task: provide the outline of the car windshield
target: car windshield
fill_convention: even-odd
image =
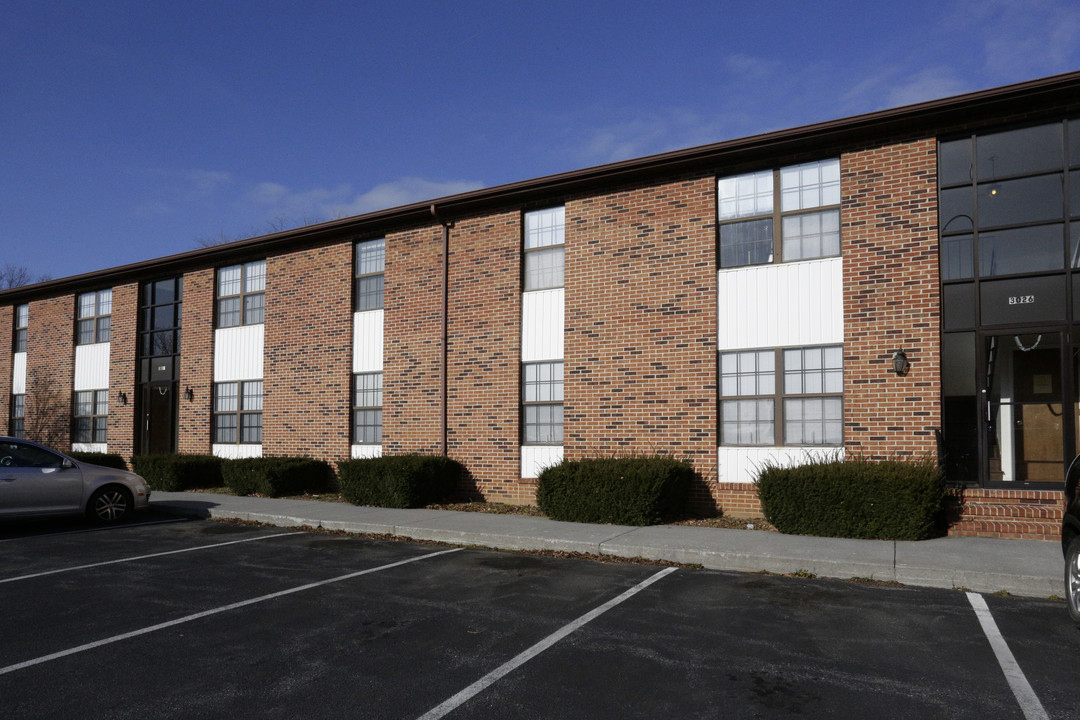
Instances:
[[[62,466],[63,460],[60,456],[35,446],[18,443],[6,442],[0,444],[0,464],[14,467],[57,468]]]

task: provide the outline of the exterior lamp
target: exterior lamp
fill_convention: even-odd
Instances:
[[[893,369],[896,374],[900,376],[906,375],[910,369],[910,363],[906,354],[902,349],[898,349],[894,354],[892,358]]]
[[[128,395],[124,392],[119,392],[119,400],[122,405],[128,405]]]
[[[184,392],[184,398],[190,402],[194,400],[194,393],[191,387],[189,385]]]

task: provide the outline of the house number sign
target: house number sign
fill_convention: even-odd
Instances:
[[[1008,299],[1008,305],[1014,305],[1033,304],[1035,301],[1035,295],[1021,295],[1017,296],[1010,296]]]

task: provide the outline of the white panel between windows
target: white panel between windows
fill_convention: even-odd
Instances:
[[[842,258],[828,258],[810,261],[745,267],[719,271],[718,276],[718,349],[723,350],[843,343],[843,275]]]
[[[110,342],[75,346],[74,391],[102,389],[109,387]]]
[[[367,311],[355,312],[353,326],[353,373],[370,372],[383,372],[384,314],[384,309],[376,309]]]
[[[543,469],[559,463],[563,458],[563,446],[541,446],[521,446],[521,478],[537,478]]]
[[[12,394],[19,395],[26,393],[26,370],[27,352],[17,352],[13,356]]]
[[[236,459],[258,457],[262,457],[262,444],[214,444],[212,447],[212,455],[228,459]]]
[[[354,445],[351,446],[351,459],[357,459],[376,458],[382,456],[382,445]]]
[[[528,362],[563,359],[564,354],[564,288],[549,289],[522,293],[522,326],[521,361]]]
[[[789,467],[805,463],[808,459],[843,459],[843,448],[837,447],[767,447],[721,446],[718,450],[718,482],[749,483],[754,482],[761,468],[767,463],[773,463],[785,467]]]
[[[220,329],[215,330],[214,373],[214,382],[223,382],[263,379],[264,324],[257,324]]]
[[[104,453],[108,452],[106,443],[72,443],[72,452],[100,453]]]

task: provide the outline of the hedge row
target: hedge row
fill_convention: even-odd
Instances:
[[[224,461],[220,466],[225,486],[239,495],[257,494],[270,497],[299,494],[306,492],[319,493],[330,489],[333,471],[327,462],[304,457],[259,457]]]
[[[224,483],[222,472],[223,458],[207,455],[192,455],[154,454],[132,457],[132,469],[146,480],[152,490],[168,492],[176,492],[196,488],[221,487]]]
[[[465,468],[459,462],[446,457],[429,455],[407,454],[345,461],[338,464],[338,478],[341,491],[346,500],[352,504],[396,508],[416,508],[443,501],[451,496],[465,476]]]
[[[543,470],[538,478],[537,501],[542,512],[552,519],[576,522],[609,523],[628,525],[651,525],[672,518],[683,509],[694,471],[689,463],[662,456],[569,460]]]
[[[766,519],[781,532],[815,536],[902,540],[921,540],[941,534],[941,521],[946,495],[943,476],[938,467],[930,461],[893,461],[873,462],[860,459],[810,461],[803,465],[788,468],[771,465],[764,467],[756,480],[758,496]]]

